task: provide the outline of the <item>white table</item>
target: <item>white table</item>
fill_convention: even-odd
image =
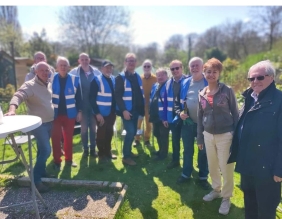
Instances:
[[[0,138],[6,138],[8,135],[11,139],[13,144],[12,145],[13,150],[14,150],[18,157],[20,157],[26,169],[30,179],[31,183],[32,201],[27,202],[3,207],[0,208],[1,209],[9,207],[13,207],[33,203],[37,218],[40,218],[37,204],[36,199],[35,193],[43,204],[47,207],[39,192],[37,190],[35,186],[34,181],[32,159],[32,149],[31,145],[30,132],[38,127],[42,124],[42,121],[40,117],[28,115],[16,115],[12,116],[5,116],[3,119],[3,124],[0,125]],[[15,133],[20,131],[28,134],[28,143],[29,157],[29,161],[30,165],[29,166],[27,162],[24,154],[21,148],[17,146],[15,141],[14,134]]]

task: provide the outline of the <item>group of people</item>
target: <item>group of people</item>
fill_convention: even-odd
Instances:
[[[124,62],[124,70],[115,77],[112,74],[114,65],[108,59],[102,63],[101,72],[90,64],[89,56],[85,53],[80,54],[78,61],[80,65],[69,72],[69,62],[65,57],[59,57],[57,61],[56,72],[47,64],[45,55],[41,52],[35,54],[35,64],[32,68],[34,73],[29,73],[26,81],[13,96],[7,115],[13,115],[21,102],[26,101],[29,114],[39,116],[42,120],[42,125],[33,131],[38,147],[36,163],[34,169],[34,179],[37,189],[41,192],[47,191],[48,187],[41,183],[41,177],[46,176],[46,162],[51,152],[50,140],[51,136],[54,161],[54,165],[58,170],[62,161],[61,143],[63,142],[66,164],[76,166],[72,159],[72,135],[76,121],[81,123],[81,138],[83,146],[83,157],[97,156],[95,148],[97,142],[99,160],[118,158],[111,151],[111,143],[116,115],[120,116],[126,133],[123,143],[123,164],[132,166],[136,165],[134,157],[139,156],[132,153],[132,145],[137,146],[141,144],[136,133],[144,119],[146,127],[143,144],[150,146],[151,129],[158,142],[158,150],[154,153],[156,161],[167,159],[169,144],[169,132],[172,132],[172,160],[166,167],[170,169],[180,167],[180,142],[182,137],[183,147],[183,160],[182,173],[177,180],[178,185],[192,181],[194,147],[195,139],[198,146],[199,185],[206,190],[211,188],[207,180],[210,173],[212,190],[202,198],[208,202],[218,198],[222,198],[218,213],[225,215],[229,213],[234,186],[234,161],[236,164],[235,171],[241,174],[241,188],[244,192],[245,218],[250,219],[275,219],[275,212],[281,197],[282,165],[282,93],[275,86],[275,69],[269,60],[258,62],[249,69],[248,76],[250,87],[243,93],[244,101],[243,107],[239,113],[237,100],[232,88],[218,81],[224,65],[216,58],[209,59],[205,64],[200,57],[193,57],[188,63],[189,75],[183,74],[183,63],[179,60],[173,60],[168,67],[173,76],[169,78],[169,71],[165,68],[160,68],[152,75],[152,62],[146,59],[142,65],[144,72],[141,76],[136,72],[137,60],[135,53],[126,54]],[[89,128],[90,146],[88,146],[88,130]],[[36,54],[44,57],[36,58]]]

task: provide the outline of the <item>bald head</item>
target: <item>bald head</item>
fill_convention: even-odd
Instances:
[[[50,72],[49,66],[46,62],[42,61],[42,62],[37,63],[35,67],[35,72],[39,79],[44,82],[46,83],[48,80]]]

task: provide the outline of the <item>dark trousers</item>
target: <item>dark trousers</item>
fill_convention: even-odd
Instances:
[[[111,143],[113,135],[113,126],[115,122],[116,118],[116,116],[114,112],[111,112],[108,116],[104,116],[104,123],[102,126],[98,125],[96,141],[97,146],[99,151],[98,154],[100,156],[107,156],[111,155]]]
[[[281,195],[281,183],[276,183],[272,177],[264,178],[257,177],[241,174],[241,188],[244,193],[245,217],[245,219],[276,219],[276,209],[280,201]]]
[[[185,178],[190,178],[193,170],[193,164],[194,146],[195,138],[197,135],[197,123],[192,123],[194,124],[183,124],[182,127],[181,133],[182,137],[184,150],[183,155],[183,169],[182,176],[187,177]],[[206,150],[204,146],[203,150],[198,150],[198,161],[199,175],[199,179],[203,180],[208,178],[208,172],[209,174]]]
[[[160,158],[166,158],[168,154],[169,135],[169,128],[167,128],[163,125],[162,121],[158,121],[158,122],[153,123],[153,132],[154,136],[158,139],[157,140],[159,147],[159,149],[158,154]]]
[[[181,135],[182,121],[179,120],[175,123],[169,123],[169,129],[171,130],[172,134],[172,149],[173,147],[172,162],[180,163],[180,143]]]

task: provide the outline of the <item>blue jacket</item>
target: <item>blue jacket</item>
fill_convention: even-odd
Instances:
[[[166,88],[164,84],[161,88],[160,92],[159,93],[158,104],[158,108],[159,118],[162,120],[164,112],[164,104],[165,92],[165,88]],[[152,89],[150,95],[150,105],[155,94],[159,85],[159,83],[155,83],[152,87]]]
[[[67,74],[67,78],[66,85],[64,93],[65,93],[66,104],[67,112],[67,116],[70,118],[75,118],[77,115],[77,111],[75,103],[75,97],[76,91],[79,85],[79,78],[73,75]],[[54,117],[55,119],[58,115],[58,110],[60,91],[59,74],[55,73],[52,83],[52,101],[54,108]]]
[[[103,75],[98,75],[100,76],[95,76],[94,78],[97,83],[99,90],[97,94],[97,97],[96,102],[99,108],[99,110],[102,116],[107,116],[109,115],[111,111],[112,98],[112,92],[109,84]],[[113,84],[113,87],[115,87],[115,80],[113,76],[110,76],[111,79]]]

